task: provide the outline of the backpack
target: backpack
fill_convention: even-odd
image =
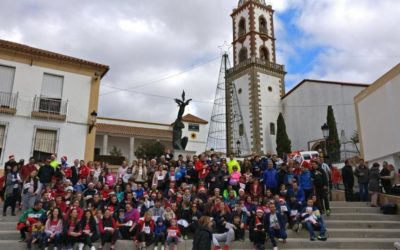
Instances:
[[[389,204],[385,204],[381,206],[382,213],[385,214],[397,214],[397,204],[393,203],[387,203]]]

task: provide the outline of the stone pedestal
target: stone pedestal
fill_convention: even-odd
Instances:
[[[186,160],[186,156],[189,155],[190,155],[192,159],[192,156],[196,154],[196,151],[179,150],[173,150],[174,160],[177,160],[179,155],[182,155],[184,160]]]

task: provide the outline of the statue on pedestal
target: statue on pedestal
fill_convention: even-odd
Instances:
[[[185,101],[185,93],[183,90],[182,96],[182,100],[176,99],[174,99],[177,104],[178,104],[179,108],[178,114],[177,118],[173,124],[173,142],[172,140],[173,145],[173,149],[181,150],[185,150],[188,140],[187,136],[182,138],[182,129],[185,127],[182,121],[182,117],[186,106],[189,105],[189,104],[192,99],[190,99]]]

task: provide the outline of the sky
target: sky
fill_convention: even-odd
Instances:
[[[178,108],[173,100],[185,90],[187,98],[194,99],[186,111],[206,120],[210,120],[218,78],[221,56],[221,45],[232,42],[232,26],[230,14],[237,5],[238,0],[95,0],[17,0],[1,0],[0,17],[0,38],[108,65],[112,68],[102,80],[98,116],[163,123],[172,123],[176,117]],[[399,62],[400,55],[399,0],[273,0],[267,1],[275,10],[274,20],[277,52],[277,63],[286,65],[286,91],[304,79],[313,79],[365,83],[371,83]]]

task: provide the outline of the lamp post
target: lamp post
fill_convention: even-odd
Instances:
[[[324,123],[321,127],[322,132],[324,140],[325,140],[324,150],[325,157],[325,159],[328,154],[327,149],[327,140],[329,136],[329,125],[328,127],[327,123]]]
[[[240,149],[240,144],[241,144],[240,140],[238,140],[236,141],[237,149],[237,157],[240,157],[240,152],[241,154]]]
[[[97,112],[94,110],[93,110],[90,115],[91,115],[91,123],[89,125],[89,134],[90,134],[96,123],[97,119]]]

